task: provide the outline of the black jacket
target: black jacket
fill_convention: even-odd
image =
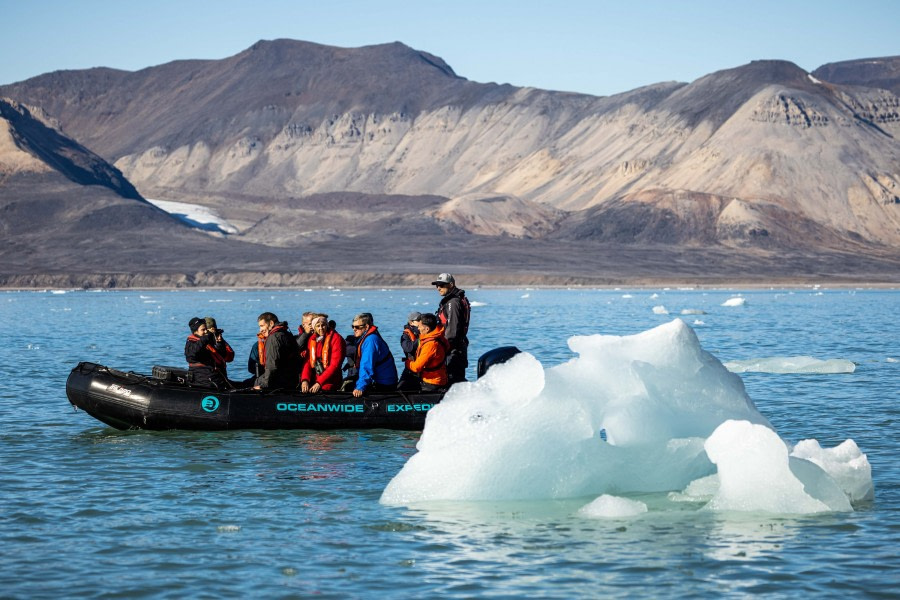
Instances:
[[[465,291],[455,287],[453,291],[442,297],[439,307],[435,314],[444,326],[445,336],[450,343],[451,349],[459,351],[466,355],[468,344],[467,333],[469,324],[470,308],[469,302],[465,295]]]
[[[201,337],[198,337],[192,334],[187,338],[184,351],[185,357],[189,366],[197,367],[202,366],[213,368],[215,367],[215,363],[211,353],[207,346],[215,346],[215,337],[208,333]]]
[[[400,341],[401,347],[407,359],[413,359],[415,358],[418,345],[418,331],[413,329],[408,323],[401,332]]]
[[[265,370],[257,380],[257,385],[264,389],[284,388],[291,389],[298,387],[300,372],[300,357],[299,350],[294,336],[290,333],[287,322],[281,322],[269,333],[265,343]]]

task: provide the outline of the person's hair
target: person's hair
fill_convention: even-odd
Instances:
[[[314,317],[319,315],[320,314],[314,311],[307,311],[302,314],[302,318],[310,317]]]
[[[367,312],[363,312],[365,313],[360,313],[356,315],[353,319],[353,321],[359,321],[365,325],[373,325],[374,322],[372,314]]]
[[[279,321],[278,317],[274,313],[270,312],[265,312],[260,314],[257,320],[260,321],[271,322],[278,323]]]
[[[430,329],[434,329],[437,324],[437,318],[434,314],[426,313],[421,315],[419,320],[420,324],[427,326]]]

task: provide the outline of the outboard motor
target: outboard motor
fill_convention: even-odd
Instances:
[[[485,353],[478,359],[477,370],[477,378],[481,378],[488,370],[492,365],[504,363],[517,354],[521,352],[516,346],[503,346],[491,350]]]

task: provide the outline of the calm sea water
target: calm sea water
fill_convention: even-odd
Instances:
[[[855,373],[842,375],[743,374],[747,392],[787,442],[815,438],[828,448],[852,437],[871,461],[876,497],[853,513],[804,516],[710,514],[694,510],[656,510],[660,497],[641,497],[651,512],[633,520],[588,520],[574,515],[591,497],[562,502],[449,503],[412,509],[380,506],[378,499],[385,486],[414,452],[419,433],[381,431],[168,433],[119,432],[71,409],[63,390],[68,371],[81,359],[147,373],[152,364],[181,365],[189,318],[214,315],[238,354],[231,373],[241,373],[255,335],[257,314],[271,309],[295,327],[302,310],[325,310],[346,334],[355,312],[371,311],[399,355],[399,332],[410,310],[433,310],[439,296],[431,290],[13,292],[0,293],[0,575],[1,597],[425,597],[709,597],[766,594],[774,596],[897,597],[900,590],[900,352],[897,320],[900,292],[814,289],[749,291],[626,290],[468,290],[473,301],[472,357],[497,345],[516,344],[549,366],[570,359],[566,337],[584,333],[634,334],[677,317],[684,309],[706,312],[680,316],[694,327],[704,347],[722,360],[795,355],[849,359],[859,364]],[[746,305],[723,308],[722,302],[740,292]],[[653,313],[655,306],[665,306],[670,315]]]

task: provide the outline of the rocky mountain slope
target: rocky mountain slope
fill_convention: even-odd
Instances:
[[[825,65],[811,75],[789,62],[761,61],[711,74],[691,83],[661,83],[606,98],[472,82],[460,77],[441,59],[397,43],[349,50],[279,39],[260,42],[240,54],[223,60],[179,61],[134,72],[100,69],[55,72],[0,88],[0,93],[41,108],[58,120],[64,132],[115,164],[144,197],[192,202],[213,206],[242,232],[230,238],[277,249],[341,247],[370,238],[375,245],[409,244],[416,235],[436,246],[464,239],[467,247],[547,248],[532,259],[551,273],[565,263],[563,249],[633,246],[638,250],[664,245],[671,252],[708,249],[710,260],[724,252],[744,253],[760,266],[785,253],[842,256],[833,263],[854,270],[850,257],[868,256],[889,270],[900,255],[900,99],[890,90],[898,59],[884,59],[862,74],[851,64]],[[487,264],[495,254],[488,250],[480,262]]]

